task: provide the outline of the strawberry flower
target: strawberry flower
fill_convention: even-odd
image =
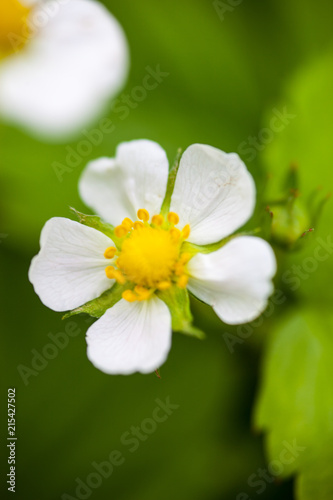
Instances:
[[[102,112],[108,100],[118,92],[125,82],[128,69],[128,53],[127,42],[121,26],[102,4],[92,0],[1,0],[0,13],[0,115],[8,121],[17,123],[40,135],[60,138],[76,132]]]
[[[255,204],[255,186],[252,177],[236,153],[228,154],[210,146],[195,144],[188,148],[170,171],[166,154],[157,143],[146,140],[138,140],[118,145],[115,158],[101,158],[88,164],[80,179],[79,190],[83,201],[102,217],[79,214],[80,222],[62,218],[53,218],[46,223],[42,231],[40,252],[32,261],[28,277],[45,306],[57,311],[73,310],[66,316],[85,312],[99,319],[87,331],[88,357],[96,367],[107,373],[151,372],[159,367],[166,359],[171,346],[171,329],[200,337],[200,332],[193,326],[189,305],[189,292],[212,307],[221,320],[230,324],[248,323],[262,313],[273,290],[272,279],[276,271],[275,256],[269,244],[260,238],[246,235],[229,236],[252,216]]]

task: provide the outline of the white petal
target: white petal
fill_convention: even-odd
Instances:
[[[65,218],[52,218],[45,225],[42,231],[40,241],[41,249],[39,253],[32,261],[29,271],[29,279],[34,286],[35,291],[45,305],[56,311],[63,311],[75,308],[99,296],[113,285],[114,281],[107,278],[105,274],[105,269],[111,262],[104,258],[104,251],[110,246],[114,246],[112,240],[102,233],[96,230]]]
[[[124,84],[128,70],[128,52],[127,43],[121,26],[102,4],[91,0],[69,0],[63,3],[56,0],[50,0],[46,2],[38,2],[29,19],[30,25],[37,28],[35,34],[26,44],[24,49],[1,62],[0,73],[0,113],[7,119],[21,124],[44,136],[66,137],[88,123],[102,112],[109,98],[114,96]]]
[[[166,304],[156,297],[146,301],[130,303],[122,299],[111,308],[107,310],[105,314],[88,329],[87,336],[88,349],[87,354],[91,362],[102,371],[112,374],[128,374],[138,371],[144,373],[148,373],[158,368],[166,359],[171,346],[171,317]]]
[[[177,213],[180,218],[179,228],[190,223],[191,231],[189,241],[198,244],[214,243],[231,234],[245,223],[252,215],[255,204],[255,185],[252,177],[236,153],[228,154],[211,146],[194,144],[185,151],[181,159],[171,202],[171,210]]]
[[[105,158],[90,162],[81,176],[79,187],[80,195],[84,202],[107,221],[118,226],[126,216],[137,221],[137,210],[144,207],[151,215],[158,214],[165,194],[168,172],[168,160],[165,152],[157,143],[147,140],[137,140],[121,143],[117,149],[115,159]]]
[[[271,280],[276,271],[276,262],[273,250],[267,242],[257,237],[241,236],[232,240],[220,249],[209,254],[198,254],[188,263],[188,269],[191,276],[188,287],[191,292],[200,299],[211,305],[222,320],[229,324],[239,324],[251,321],[261,314],[267,305],[267,300],[273,290],[273,286]]]

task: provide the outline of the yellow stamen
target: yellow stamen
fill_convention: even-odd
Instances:
[[[105,250],[104,255],[104,257],[108,259],[112,259],[115,255],[117,251],[118,250],[114,247],[109,247]]]
[[[154,215],[152,218],[152,224],[156,225],[157,226],[162,226],[162,225],[164,221],[164,219],[162,215]]]
[[[133,225],[133,221],[131,219],[127,218],[126,218],[123,220],[121,225],[127,229],[128,231],[132,229]]]
[[[138,300],[140,301],[148,299],[151,294],[151,292],[146,288],[142,286],[138,285],[134,288],[135,293],[138,295]]]
[[[173,228],[169,230],[171,237],[174,242],[178,242],[180,238],[181,234],[180,230],[176,228]]]
[[[135,223],[134,221],[134,226],[133,226],[135,230],[137,230],[145,226],[144,225],[142,222],[138,221],[136,221]]]
[[[179,216],[174,212],[169,212],[167,217],[170,224],[177,225],[179,221]]]
[[[177,276],[181,276],[184,272],[184,267],[182,263],[178,262],[175,267],[175,275]]]
[[[125,290],[122,294],[122,298],[129,302],[135,302],[138,298],[133,292],[132,290]]]
[[[190,260],[192,256],[191,253],[187,252],[184,252],[180,257],[180,258],[179,262],[183,264],[185,264]]]
[[[190,233],[190,226],[188,223],[187,226],[186,224],[182,230],[182,237],[183,239],[187,239],[189,237]]]
[[[115,228],[115,234],[118,238],[122,238],[123,237],[127,234],[129,230],[124,226],[122,225],[120,225]]]
[[[137,213],[138,218],[143,221],[146,222],[148,222],[150,217],[149,214],[149,212],[145,209],[139,209]]]
[[[106,276],[110,279],[115,279],[118,283],[122,284],[126,283],[126,280],[122,273],[118,270],[116,269],[112,266],[108,266],[105,270]]]
[[[179,288],[186,288],[186,287],[188,283],[188,279],[189,279],[187,275],[183,274],[184,275],[181,275],[179,279],[177,284]]]
[[[114,279],[114,275],[115,269],[113,266],[109,266],[105,268],[105,272],[107,277],[110,279]]]
[[[121,284],[125,284],[126,283],[126,279],[121,272],[122,271],[116,270],[115,270],[114,274],[115,280],[116,278],[117,283]]]
[[[157,284],[157,289],[161,291],[168,289],[171,287],[171,282],[167,281],[163,281]]]

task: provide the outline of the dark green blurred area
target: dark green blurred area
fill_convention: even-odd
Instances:
[[[274,317],[265,320],[253,335],[229,352],[222,334],[236,330],[221,323],[207,306],[193,302],[194,322],[207,333],[207,340],[200,341],[174,333],[172,350],[166,363],[161,369],[161,381],[154,375],[108,376],[94,368],[86,357],[85,333],[91,321],[84,317],[75,317],[74,322],[80,333],[70,338],[67,346],[24,383],[17,370],[18,364],[32,368],[32,348],[41,353],[50,340],[49,334],[63,333],[66,326],[60,315],[42,306],[26,277],[31,259],[38,251],[40,231],[46,220],[54,216],[69,216],[68,205],[87,212],[77,193],[78,178],[88,160],[105,155],[112,157],[118,142],[140,138],[154,139],[165,148],[171,162],[177,150],[196,142],[209,144],[227,151],[239,152],[255,179],[261,195],[267,170],[276,174],[270,182],[273,192],[290,161],[299,160],[305,194],[321,183],[327,191],[332,189],[332,87],[333,82],[332,33],[333,6],[330,1],[289,0],[244,1],[219,16],[213,2],[204,0],[172,0],[165,2],[123,0],[119,2],[104,2],[125,28],[131,51],[131,72],[124,93],[132,96],[126,119],[109,108],[101,118],[110,117],[116,128],[59,180],[54,169],[54,162],[65,163],[69,147],[75,151],[86,137],[82,134],[68,144],[49,144],[37,141],[24,132],[2,124],[0,128],[1,292],[2,318],[2,403],[5,407],[8,387],[16,387],[17,429],[16,499],[56,500],[66,493],[75,497],[76,479],[84,481],[95,470],[92,463],[105,461],[113,450],[120,450],[125,460],[89,495],[91,499],[158,500],[246,500],[258,497],[257,488],[247,484],[250,476],[267,467],[261,438],[251,431],[251,414],[255,393],[258,387],[261,344],[269,334]],[[297,301],[320,306],[320,314],[324,316],[330,308],[332,293],[330,282],[332,262],[332,257],[302,285],[296,298],[290,297],[290,309]],[[132,451],[121,442],[122,435],[151,417],[159,398],[180,406]],[[291,124],[265,144],[246,153],[250,137],[258,137],[263,126],[267,126],[276,109],[282,111],[284,107],[296,115]],[[141,102],[133,97],[133,88],[142,85],[148,67],[169,73]],[[293,499],[291,480],[281,484],[266,482],[261,499]],[[318,235],[331,234],[332,206],[324,212]],[[279,254],[280,264],[287,267],[301,257]],[[2,444],[2,470],[7,473],[7,452]],[[6,413],[3,409],[2,436],[6,431]],[[90,131],[98,127],[98,121],[86,129]]]

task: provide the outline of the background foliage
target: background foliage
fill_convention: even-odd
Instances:
[[[319,223],[299,254],[276,250],[280,268],[275,285],[285,299],[265,313],[259,326],[249,326],[247,330],[223,325],[207,306],[193,302],[195,323],[208,334],[205,342],[174,334],[172,351],[159,379],[154,375],[108,376],[95,369],[87,359],[84,336],[89,323],[85,317],[74,318],[80,333],[24,383],[17,366],[32,367],[33,348],[40,354],[52,335],[64,331],[66,323],[40,303],[26,277],[32,255],[37,254],[40,229],[51,216],[69,216],[68,205],[86,211],[77,194],[77,181],[88,159],[113,155],[118,142],[145,137],[161,143],[172,161],[178,147],[185,148],[194,142],[207,143],[227,151],[238,151],[256,180],[260,202],[269,172],[268,198],[278,194],[281,179],[291,161],[299,162],[302,200],[307,204],[317,186],[322,185],[324,194],[332,188],[333,47],[332,42],[332,2],[261,0],[215,3],[205,0],[172,0],[168,1],[104,2],[122,24],[128,36],[132,60],[130,76],[124,94],[132,96],[125,115],[116,111],[119,101],[103,114],[114,123],[114,130],[58,179],[54,162],[65,164],[69,151],[77,151],[85,133],[66,144],[48,144],[32,138],[28,133],[2,123],[0,129],[1,291],[2,361],[2,398],[5,403],[8,386],[17,388],[17,499],[59,499],[65,492],[75,498],[76,477],[84,480],[94,469],[91,462],[103,462],[114,448],[121,451],[126,460],[91,493],[91,499],[230,499],[294,499],[292,475],[296,474],[296,496],[302,500],[328,500],[333,498],[333,431],[332,360],[333,350],[331,304],[333,259],[331,253],[310,272],[303,269],[306,257],[313,257],[320,237],[326,242],[332,233],[333,204],[328,204]],[[180,407],[132,452],[120,441],[123,434],[152,416],[158,398],[163,401],[167,398]],[[278,461],[285,442],[292,444],[294,440],[303,449],[292,463],[284,465],[274,481],[270,474],[258,484],[259,471]],[[169,74],[142,101],[132,98],[147,73],[147,66]],[[285,108],[294,117],[268,140],[262,130],[270,127],[271,119]],[[282,276],[299,264],[304,275],[296,289]],[[234,335],[233,353],[224,334]],[[260,209],[249,226],[254,227],[260,222]],[[254,430],[267,432],[266,441]],[[1,448],[4,469],[7,452]],[[99,127],[98,121],[88,131]]]

